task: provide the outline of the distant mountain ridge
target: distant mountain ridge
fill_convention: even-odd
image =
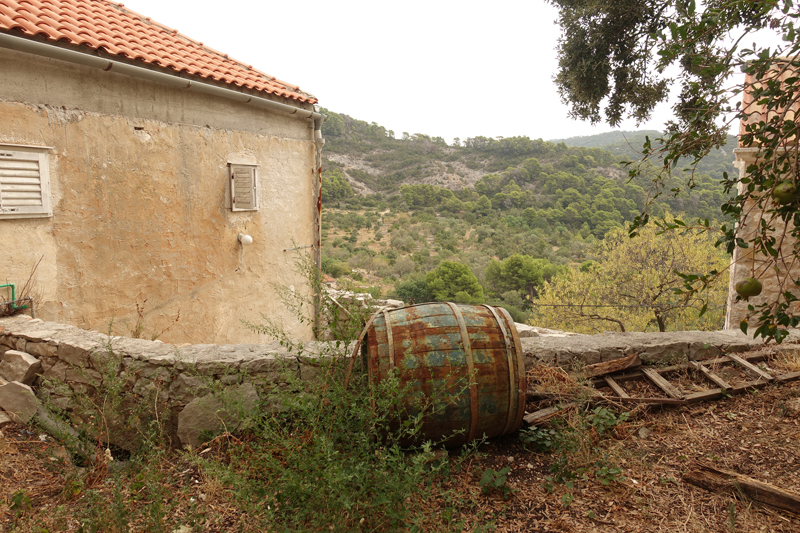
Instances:
[[[569,146],[575,146],[591,148],[603,148],[621,143],[629,144],[633,147],[641,147],[646,135],[655,138],[661,135],[661,132],[654,130],[645,130],[623,131],[617,130],[603,133],[585,136],[578,136],[562,139],[555,139],[548,141],[554,143],[563,143]]]
[[[618,180],[627,177],[627,169],[619,163],[626,161],[635,161],[641,158],[641,148],[648,135],[652,141],[662,135],[657,130],[617,131],[550,141],[525,137],[491,138],[481,136],[462,140],[457,138],[450,146],[442,137],[403,133],[398,139],[393,132],[374,122],[370,123],[324,109],[329,117],[322,127],[326,143],[323,153],[325,169],[341,169],[344,176],[358,194],[395,195],[402,186],[424,184],[446,188],[454,191],[473,186],[485,176],[519,167],[533,157],[541,163],[568,170],[576,160],[587,160],[589,167],[607,178]],[[722,180],[724,172],[734,173],[732,149],[735,145],[735,137],[731,136],[726,146],[711,153],[696,170],[716,181]],[[520,187],[526,186],[517,180]]]

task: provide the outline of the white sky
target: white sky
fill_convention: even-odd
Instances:
[[[374,0],[302,1],[215,0],[122,0],[126,7],[178,31],[187,36],[317,96],[322,107],[392,129],[398,139],[403,132],[441,136],[449,143],[454,138],[512,136],[552,139],[594,134],[612,130],[607,124],[595,126],[569,119],[552,80],[557,64],[555,48],[560,34],[556,10],[542,0],[496,0],[491,2],[470,0],[409,0],[386,3]],[[659,130],[669,115],[669,105],[661,105],[654,120],[640,127]],[[635,129],[634,122],[627,122],[620,129]]]

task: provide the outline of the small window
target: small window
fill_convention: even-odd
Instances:
[[[49,148],[43,147],[8,145],[0,145],[0,219],[46,217],[52,216],[50,197],[50,188],[48,154]]]
[[[253,165],[229,164],[229,168],[231,203],[231,209],[234,211],[243,211],[258,210],[257,167]]]

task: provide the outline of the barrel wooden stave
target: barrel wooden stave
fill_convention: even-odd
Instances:
[[[404,405],[411,412],[418,412],[418,402],[434,400],[435,412],[425,418],[422,432],[425,438],[436,441],[448,438],[447,445],[458,445],[467,442],[467,433],[473,416],[470,397],[469,367],[460,324],[449,304],[424,304],[381,313],[375,317],[366,339],[368,365],[371,381],[377,382],[385,378],[395,367],[399,373]],[[510,427],[510,431],[516,430],[521,423],[524,400],[524,368],[513,323],[503,309],[496,315],[503,323],[501,327],[492,311],[484,306],[459,306],[466,328],[474,375],[474,389],[477,396],[477,416],[474,438],[498,436]],[[462,431],[461,435],[452,437],[453,431]],[[387,317],[392,328],[387,329]]]

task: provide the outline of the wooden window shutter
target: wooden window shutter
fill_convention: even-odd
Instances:
[[[233,211],[240,211],[257,210],[258,206],[257,175],[255,166],[251,165],[229,164],[230,189],[231,197],[231,207]]]
[[[52,215],[50,197],[48,154],[43,150],[21,150],[14,147],[8,147],[0,146],[0,218],[46,217]]]

